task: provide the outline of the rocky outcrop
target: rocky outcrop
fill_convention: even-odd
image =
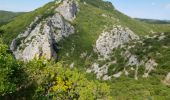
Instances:
[[[119,46],[123,46],[123,44],[127,43],[132,40],[139,39],[139,37],[133,33],[130,29],[122,27],[123,26],[114,26],[112,30],[109,32],[103,32],[99,37],[96,42],[96,47],[95,47],[98,53],[105,58],[108,58],[110,54],[111,54],[113,49],[119,47]]]
[[[57,53],[59,49],[58,44],[59,41],[65,38],[74,33],[75,29],[74,28],[69,22],[65,21],[66,20],[64,18],[70,18],[73,20],[73,16],[75,19],[75,14],[77,10],[76,11],[74,7],[74,5],[72,5],[73,7],[69,4],[74,4],[74,1],[70,2],[72,1],[67,2],[65,2],[69,0],[65,0],[57,9],[63,10],[64,8],[61,8],[65,5],[70,5],[70,6],[65,8],[65,11],[66,9],[70,12],[65,12],[65,13],[64,15],[62,12],[60,13],[55,13],[55,14],[44,19],[41,19],[41,17],[37,17],[34,22],[32,22],[25,32],[21,33],[16,39],[15,38],[11,44],[10,48],[13,52],[14,56],[15,54],[16,59],[18,59],[26,61],[32,60],[34,58],[38,58],[43,57],[47,59],[55,58],[57,57]],[[66,13],[70,13],[67,15],[73,15],[69,17],[65,15]],[[72,13],[73,8],[74,8],[75,11],[73,12]],[[63,19],[63,16],[66,16],[64,17]]]
[[[153,71],[158,65],[154,59],[150,59],[144,58],[139,60],[139,56],[134,53],[132,51],[137,49],[138,48],[135,48],[138,43],[143,44],[143,41],[145,41],[141,39],[129,29],[121,26],[114,26],[114,28],[109,32],[103,32],[99,37],[96,42],[96,44],[94,47],[94,51],[98,53],[99,59],[97,60],[101,60],[106,62],[107,65],[108,61],[114,60],[116,61],[115,63],[121,63],[124,65],[119,66],[116,68],[117,65],[113,65],[113,67],[115,66],[115,68],[112,68],[113,69],[119,69],[121,68],[122,70],[116,71],[113,70],[113,75],[109,76],[110,77],[118,78],[119,77],[123,74],[127,75],[126,76],[130,74],[128,73],[133,73],[136,80],[138,80],[140,74],[140,76],[147,77],[150,75],[151,71]],[[106,70],[107,69],[109,69],[106,66],[104,70],[103,67],[98,68],[97,65],[96,64],[93,64],[92,67],[93,70],[96,74],[98,78],[104,75],[106,75],[108,74]],[[145,72],[141,73],[139,71],[139,69],[143,66],[145,70],[143,71]],[[116,55],[115,54],[118,50],[120,54]],[[108,77],[104,79],[109,79]],[[161,37],[161,39],[163,38],[165,37]],[[130,69],[132,68],[133,70]],[[133,50],[131,51],[129,50]]]
[[[168,73],[164,81],[164,82],[166,85],[170,85],[170,73]]]
[[[145,71],[143,77],[148,77],[150,72],[155,69],[155,68],[158,64],[154,61],[156,60],[150,59],[145,63]]]
[[[127,61],[127,66],[137,66],[141,65],[141,64],[138,59],[137,56],[132,54],[128,51],[127,51],[121,56],[125,56],[124,57],[128,62]]]
[[[95,75],[96,74],[97,79],[108,80],[110,80],[112,76],[108,76],[107,73],[108,75],[108,69],[111,64],[115,64],[116,63],[114,60],[113,62],[109,62],[101,66],[97,63],[93,63],[91,67],[89,69],[88,68],[86,72],[88,73],[92,73],[92,71]]]
[[[96,74],[97,78],[97,79],[101,79],[102,76],[106,74],[107,74],[108,70],[108,68],[109,67],[105,66],[100,67],[98,63],[94,63],[89,70],[88,68],[86,72],[89,73],[94,72]]]
[[[76,13],[77,13],[79,9],[78,8],[78,3],[74,0],[63,0],[63,2],[57,9],[56,7],[56,11],[60,13],[62,15],[63,15],[64,18],[69,21],[73,21],[75,19],[76,15]]]

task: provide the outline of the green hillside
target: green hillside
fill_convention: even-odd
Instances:
[[[12,19],[24,13],[16,12],[4,11],[0,11],[0,25],[2,25],[11,21],[12,21]]]
[[[3,19],[0,16],[0,21],[10,22],[0,27],[0,34],[2,38],[0,41],[0,67],[0,82],[0,99],[5,100],[50,100],[144,100],[170,100],[170,87],[164,84],[163,81],[170,68],[170,25],[168,24],[146,23],[142,21],[134,19],[120,12],[109,2],[105,2],[101,0],[78,0],[79,6],[79,10],[74,21],[72,22],[65,20],[75,27],[75,33],[67,38],[65,38],[57,44],[59,46],[60,50],[58,54],[58,59],[49,61],[42,58],[38,60],[36,58],[32,61],[26,62],[19,61],[15,59],[8,48],[12,41],[14,39],[22,32],[38,17],[40,17],[39,21],[34,25],[36,26],[39,22],[56,13],[55,8],[59,5],[54,2],[51,2],[42,7],[30,12],[23,14],[14,18],[13,14],[8,12]],[[130,76],[123,76],[119,78],[113,78],[110,80],[104,81],[96,79],[95,73],[86,73],[86,69],[90,67],[95,62],[102,64],[104,64],[108,62],[117,60],[116,64],[109,65],[109,74],[113,74],[114,71],[117,72],[124,69],[126,61],[120,53],[125,53],[128,47],[132,47],[129,50],[131,54],[137,55],[137,58],[142,59],[154,58],[159,64],[148,78],[143,78],[142,75],[144,70],[143,66],[139,66],[139,80],[134,80],[134,72],[130,71]],[[140,37],[141,40],[135,40],[125,44],[125,48],[120,48],[114,49],[110,60],[100,61],[99,62],[97,53],[94,52],[94,46],[98,38],[103,31],[110,31],[115,25],[120,25],[123,27],[127,27]],[[165,38],[159,40],[161,33],[165,33]],[[88,54],[83,58],[79,57],[84,53]],[[74,62],[74,68],[70,69],[70,65]],[[114,67],[119,69],[113,71]],[[150,39],[146,37],[150,35]],[[136,67],[130,66],[131,68]]]
[[[140,21],[141,21],[152,24],[170,24],[170,21],[168,20],[162,20],[150,19],[146,19],[138,18],[134,18],[136,19]]]
[[[19,32],[23,32],[26,28],[27,27],[31,24],[32,20],[33,22],[35,18],[39,16],[43,16],[42,15],[46,16],[51,12],[49,11],[45,11],[48,9],[52,6],[56,4],[54,2],[50,2],[52,3],[49,3],[43,7],[40,8],[22,15],[15,18],[14,19],[14,20],[7,24],[1,27],[0,30],[1,30],[5,31],[3,35],[5,35],[2,37],[5,37],[5,43],[10,44],[13,39],[19,34],[21,33]]]
[[[95,25],[94,26],[94,28],[96,24],[98,21],[98,24],[102,27],[102,23],[106,24],[108,28],[113,26],[108,26],[111,25],[117,24],[128,27],[136,33],[140,35],[148,34],[148,32],[153,31],[159,32],[164,31],[162,28],[141,22],[142,21],[138,21],[123,14],[115,9],[114,8],[111,3],[107,2],[104,2],[100,0],[94,0],[92,1],[88,0],[80,0],[81,2],[80,4],[81,6],[80,10],[81,9],[76,22],[74,23],[79,23],[83,24],[87,23],[86,19],[87,21],[92,23],[92,25],[91,26]],[[39,8],[34,11],[27,13],[15,18],[14,21],[10,22],[9,24],[5,25],[1,28],[1,30],[5,30],[5,34],[4,37],[6,37],[5,42],[9,44],[13,38],[14,38],[28,26],[35,18],[35,17],[44,15],[45,13],[46,15],[50,14],[50,11],[46,12],[46,9],[49,9],[50,7],[56,5],[52,2],[50,3],[49,3],[43,7]],[[102,17],[102,14],[107,15],[107,18]],[[83,4],[84,1],[85,1],[89,4],[85,5]],[[98,31],[100,30],[96,31],[95,28],[92,30],[96,32],[100,32]],[[91,22],[92,21],[97,22],[95,23]],[[98,27],[100,29],[102,29],[102,28]],[[90,29],[86,29],[87,31]],[[87,27],[85,26],[84,26],[82,27]],[[88,17],[93,17],[91,18]],[[89,22],[88,24],[90,24]]]

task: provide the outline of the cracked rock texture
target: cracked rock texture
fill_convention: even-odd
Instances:
[[[114,26],[112,30],[108,32],[103,32],[99,37],[96,42],[96,47],[95,47],[98,53],[105,58],[108,58],[109,56],[109,54],[111,54],[113,49],[119,47],[119,46],[123,46],[123,44],[127,43],[132,40],[139,39],[139,37],[130,30],[130,29],[122,27],[123,26]]]
[[[65,19],[69,21],[73,21],[76,17],[76,13],[77,13],[79,9],[78,8],[78,3],[74,0],[63,0],[63,2],[57,9],[56,7],[56,11],[57,11],[61,14],[62,14]]]
[[[37,17],[23,33],[21,33],[16,39],[15,38],[11,44],[10,48],[16,58],[24,61],[28,61],[33,59],[36,58],[44,57],[46,59],[56,58],[57,57],[57,53],[59,49],[58,44],[59,41],[70,35],[74,33],[75,29],[74,28],[69,22],[65,21],[64,17],[65,18],[69,20],[70,19],[74,20],[76,11],[76,5],[75,5],[73,0],[70,1],[66,0],[56,9],[60,9],[59,10],[60,13],[56,13],[53,15],[46,18],[42,20],[42,19]],[[64,15],[64,13],[60,12],[60,10],[64,10],[63,11],[67,10]],[[68,15],[65,14],[68,13]]]

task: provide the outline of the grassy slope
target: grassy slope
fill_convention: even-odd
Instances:
[[[133,78],[133,72],[129,72],[132,74],[127,77],[122,77],[119,79],[114,79],[108,84],[111,84],[113,88],[113,94],[116,98],[124,100],[125,98],[134,99],[140,99],[163,100],[169,100],[170,98],[170,94],[169,96],[170,91],[170,87],[169,86],[165,86],[162,82],[169,71],[170,67],[170,34],[168,33],[166,33],[166,38],[162,39],[164,40],[159,40],[156,36],[156,38],[145,39],[143,42],[145,45],[142,46],[141,43],[135,45],[134,49],[130,49],[131,53],[137,55],[137,57],[144,58],[150,58],[155,59],[158,64],[159,64],[156,68],[156,70],[152,71],[150,77],[146,79],[144,78],[142,78],[143,73],[143,69],[141,67],[139,70],[139,80],[137,81],[136,82]]]
[[[111,29],[113,25],[120,25],[128,27],[132,30],[137,34],[141,35],[145,35],[149,33],[151,31],[157,31],[161,32],[163,31],[167,31],[168,28],[161,25],[161,26],[156,25],[152,25],[141,22],[128,17],[128,16],[124,15],[116,10],[108,3],[104,3],[99,0],[80,0],[83,1],[87,1],[87,5],[82,2],[80,4],[80,11],[77,16],[76,20],[72,23],[76,28],[76,33],[70,37],[59,43],[61,45],[62,49],[59,55],[61,56],[60,60],[61,60],[67,63],[75,62],[76,66],[83,66],[79,69],[83,69],[93,62],[97,56],[93,52],[93,46],[91,45],[94,45],[96,40],[102,31],[105,30]],[[160,82],[162,78],[163,80],[163,75],[157,76],[153,76],[149,79],[145,80],[141,79],[138,81],[136,81],[132,78],[125,78],[123,77],[119,79],[114,79],[110,82],[107,83],[112,86],[113,90],[113,96],[114,96],[120,99],[129,98],[139,98],[144,97],[150,99],[153,95],[156,99],[158,97],[162,98],[166,96],[168,96],[170,89],[165,86],[161,83]],[[15,20],[4,26],[1,29],[5,30],[5,35],[4,35],[6,42],[7,40],[8,45],[13,38],[14,38],[21,32],[33,21],[36,16],[44,14],[47,9],[51,7],[54,3],[50,3],[43,7],[38,9],[34,11],[15,18]],[[84,52],[88,52],[88,55],[92,55],[92,57],[90,58],[86,58],[80,59],[80,54]],[[108,16],[109,17],[103,17],[102,14],[104,14]],[[67,53],[69,53],[69,56],[66,56]],[[156,79],[155,77],[159,78],[160,76],[160,79]],[[92,77],[88,76],[92,79],[94,78]],[[72,52],[73,47],[74,51]]]
[[[13,18],[14,18],[24,13],[20,12],[14,12],[4,11],[0,11],[0,26],[9,22],[13,20]]]
[[[98,7],[100,8],[95,7],[91,5],[84,5],[82,2],[80,6],[80,11],[77,16],[77,18],[74,23],[76,27],[77,31],[77,33],[61,43],[62,49],[60,53],[62,57],[61,59],[64,61],[73,62],[73,61],[78,65],[76,66],[88,67],[90,63],[94,62],[96,57],[94,53],[93,54],[93,49],[92,44],[95,44],[96,39],[97,39],[100,34],[104,29],[106,30],[111,28],[113,27],[111,26],[116,24],[128,27],[136,33],[140,35],[145,35],[149,34],[150,31],[161,32],[168,31],[168,26],[164,27],[163,25],[153,25],[141,22],[133,19],[115,10],[108,10]],[[170,92],[170,88],[162,84],[161,82],[165,76],[168,70],[167,69],[167,65],[165,65],[163,69],[161,66],[158,69],[150,78],[146,79],[141,78],[139,81],[135,81],[133,77],[122,77],[119,79],[114,79],[110,82],[107,83],[110,84],[113,89],[112,93],[114,97],[120,100],[129,99],[154,99],[158,100],[162,99],[166,99],[170,98],[168,95]],[[80,54],[84,52],[88,52],[88,55],[93,55],[91,59],[87,58],[83,58],[83,59],[80,58]],[[162,57],[164,57],[168,52],[161,51],[163,48],[158,49],[162,52],[164,52]],[[105,14],[111,16],[106,18],[105,18],[100,15]],[[75,48],[74,52],[71,50],[74,46]],[[67,53],[71,54],[67,57],[66,55]],[[157,57],[158,58],[157,60],[164,59]],[[165,60],[160,64],[164,64]],[[153,42],[149,45],[153,45],[154,39]],[[104,28],[106,27],[103,25],[105,25],[109,28]],[[166,59],[169,59],[168,55]],[[153,46],[156,47],[156,45]],[[118,19],[119,21],[116,20]]]
[[[156,32],[170,32],[170,27],[169,29],[170,25],[170,21],[166,20],[160,20],[148,19],[144,19],[134,18],[137,20],[141,22],[148,23],[150,27],[152,27],[155,31]]]
[[[121,25],[127,27],[128,27],[136,33],[136,34],[141,35],[145,35],[149,33],[151,31],[156,31],[157,28],[154,26],[135,20],[125,15],[114,9],[114,7],[109,5],[110,6],[106,6],[102,1],[98,0],[90,1],[91,0],[82,0],[84,1],[80,3],[80,11],[78,14],[76,19],[73,23],[75,26],[77,30],[76,34],[73,35],[65,41],[63,41],[60,43],[62,47],[60,54],[62,58],[61,59],[65,61],[70,60],[68,61],[72,62],[73,58],[75,62],[79,63],[78,66],[81,65],[81,66],[84,65],[84,60],[87,65],[91,62],[93,62],[95,58],[96,57],[94,53],[93,52],[93,45],[95,45],[95,43],[99,35],[105,30],[105,31],[110,29],[114,26],[112,25]],[[92,55],[94,58],[94,59],[79,59],[81,53],[82,53],[87,51],[88,55]],[[74,52],[71,52],[73,47],[75,47],[74,50],[75,48]],[[68,53],[70,53],[69,57],[65,55]],[[82,3],[85,1],[88,3],[86,4]],[[102,16],[104,14],[108,17],[104,17]],[[100,2],[98,3],[92,4],[95,2]],[[103,6],[105,7],[101,7],[101,5]]]

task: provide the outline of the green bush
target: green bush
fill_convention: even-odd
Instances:
[[[34,60],[26,64],[26,71],[32,79],[32,80],[36,80],[37,87],[34,88],[35,93],[32,95],[31,99],[37,99],[42,98],[47,99],[51,98],[53,100],[75,100],[73,99],[86,100],[103,99],[110,100],[111,98],[111,94],[110,86],[109,86],[105,83],[100,83],[99,81],[95,80],[92,81],[88,79],[84,72],[82,72],[76,69],[72,69],[72,70],[66,67],[62,66],[62,64],[61,63],[47,62],[46,62],[42,59],[38,60]]]
[[[2,40],[0,40],[0,96],[3,96],[7,94],[15,92],[17,88],[23,81],[24,79],[25,81],[22,68],[21,63],[17,62],[10,53],[7,52],[9,51],[7,45],[4,45],[2,42]]]

